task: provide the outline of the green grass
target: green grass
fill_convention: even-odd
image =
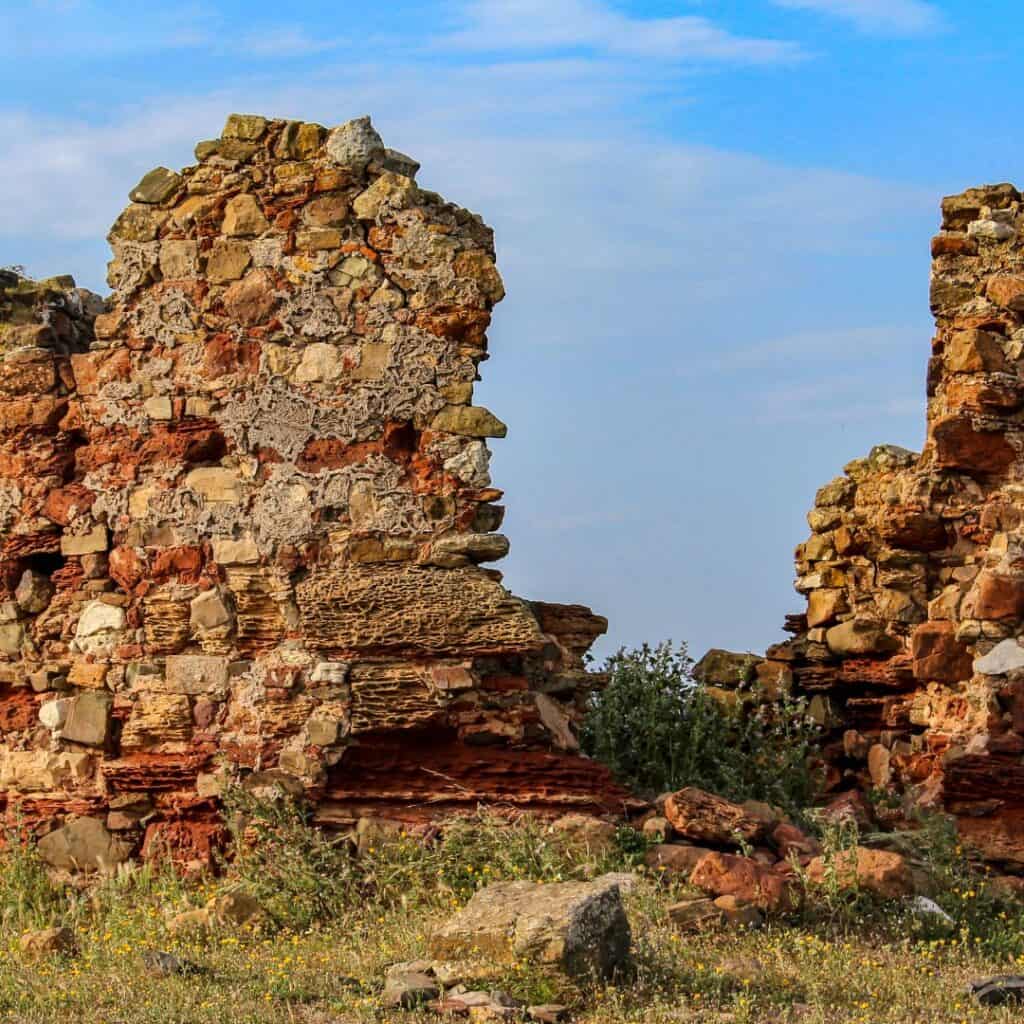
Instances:
[[[378,994],[388,964],[426,955],[429,932],[490,880],[516,877],[553,881],[632,867],[639,852],[635,834],[604,850],[568,850],[538,822],[523,818],[513,827],[486,816],[454,826],[443,840],[426,847],[412,837],[396,837],[354,863],[346,849],[305,828],[300,815],[280,805],[267,810],[249,806],[246,825],[250,839],[262,834],[259,845],[241,853],[220,877],[186,883],[168,869],[140,868],[81,890],[52,887],[31,851],[12,845],[0,862],[0,1020],[115,1024],[343,1024],[438,1020],[428,1013],[383,1011]],[[970,863],[962,857],[941,897],[958,917],[958,932],[949,940],[920,939],[894,905],[877,905],[859,895],[827,915],[816,906],[758,932],[677,933],[665,910],[687,890],[661,876],[646,874],[626,899],[635,937],[636,971],[617,985],[580,988],[523,963],[499,970],[489,984],[528,1002],[567,1002],[581,1024],[798,1021],[822,1024],[1020,1020],[1018,1012],[978,1008],[965,996],[966,981],[975,976],[1024,970],[1024,912],[1020,906],[996,901]],[[259,895],[270,915],[262,928],[182,938],[168,933],[168,918],[240,884]],[[79,954],[28,962],[17,949],[24,929],[61,923],[75,930]],[[167,950],[202,967],[202,975],[156,978],[143,967],[142,954],[155,949]],[[313,869],[327,872],[317,895]]]

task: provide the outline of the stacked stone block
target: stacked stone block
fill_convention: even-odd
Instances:
[[[584,671],[584,654],[607,623],[582,607],[528,603],[509,594],[489,564],[507,554],[500,491],[490,482],[487,439],[505,435],[505,425],[471,400],[493,307],[504,295],[490,230],[479,217],[418,186],[416,161],[386,148],[367,117],[335,128],[232,114],[220,139],[198,144],[195,165],[177,173],[161,167],[142,178],[111,231],[110,298],[104,309],[63,282],[60,300],[39,297],[28,315],[5,306],[0,511],[5,517],[0,635],[0,764],[7,810],[63,850],[82,831],[92,860],[162,850],[184,861],[205,861],[222,838],[218,798],[229,779],[254,787],[273,783],[312,799],[321,822],[345,829],[374,816],[420,822],[487,802],[543,812],[616,810],[623,797],[605,771],[579,755],[573,729],[595,678]]]

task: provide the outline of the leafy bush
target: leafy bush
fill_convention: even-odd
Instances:
[[[611,678],[607,688],[593,695],[582,733],[584,751],[606,764],[623,783],[648,796],[693,785],[735,800],[757,799],[777,805],[792,814],[801,814],[813,800],[818,786],[809,762],[817,732],[803,701],[784,697],[770,704],[726,706],[693,679],[693,662],[684,643],[675,649],[669,641],[653,647],[646,644],[635,650],[622,649],[610,658],[605,667]]]

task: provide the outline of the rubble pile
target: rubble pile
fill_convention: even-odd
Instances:
[[[504,295],[490,230],[479,217],[418,186],[416,161],[385,147],[367,117],[331,130],[316,125],[232,114],[220,138],[197,145],[195,165],[178,172],[159,167],[141,179],[112,229],[107,305],[62,279],[35,284],[7,271],[0,281],[0,513],[4,525],[0,587],[0,784],[7,816],[35,829],[53,860],[84,867],[163,850],[186,862],[204,862],[223,837],[218,798],[228,777],[307,795],[323,824],[346,829],[373,817],[418,823],[483,802],[548,813],[617,811],[624,796],[602,768],[579,755],[574,732],[587,693],[600,679],[585,672],[583,655],[607,623],[582,607],[525,602],[509,594],[489,564],[507,554],[500,491],[490,482],[487,439],[505,436],[505,424],[471,400],[493,307]]]

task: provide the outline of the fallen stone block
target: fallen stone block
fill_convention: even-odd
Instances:
[[[102,821],[94,818],[82,817],[44,836],[38,841],[37,850],[42,860],[52,867],[64,870],[97,871],[109,872],[129,857],[132,848],[130,844],[113,836]]]
[[[478,891],[464,908],[430,937],[430,954],[438,959],[493,958],[503,963],[524,960],[563,971],[574,978],[610,978],[630,963],[631,930],[622,902],[618,882],[599,878],[595,881],[542,884],[527,882],[498,882]]]
[[[70,955],[78,951],[74,933],[66,927],[53,927],[45,929],[27,932],[20,937],[19,948],[23,956],[30,959],[56,955]]]
[[[741,841],[751,843],[759,839],[766,831],[766,822],[740,805],[694,787],[689,787],[669,796],[665,802],[665,816],[676,833],[688,839],[723,844],[736,844]]]
[[[999,1006],[1024,1004],[1024,976],[1016,975],[1002,975],[970,982],[968,986],[968,992],[980,1004],[986,1006]]]
[[[821,884],[830,879],[844,889],[863,888],[883,897],[892,899],[914,895],[916,890],[914,875],[904,857],[900,854],[859,846],[854,849],[840,851],[832,857],[817,856],[807,866],[807,876],[810,883]]]
[[[724,912],[716,905],[714,900],[708,897],[701,897],[683,900],[668,907],[666,911],[668,917],[672,924],[682,931],[696,931],[720,927],[724,921]]]
[[[707,854],[699,861],[690,878],[691,884],[715,896],[733,895],[755,906],[770,912],[790,910],[795,902],[795,895],[792,882],[775,870],[760,864],[750,858],[715,852]]]

